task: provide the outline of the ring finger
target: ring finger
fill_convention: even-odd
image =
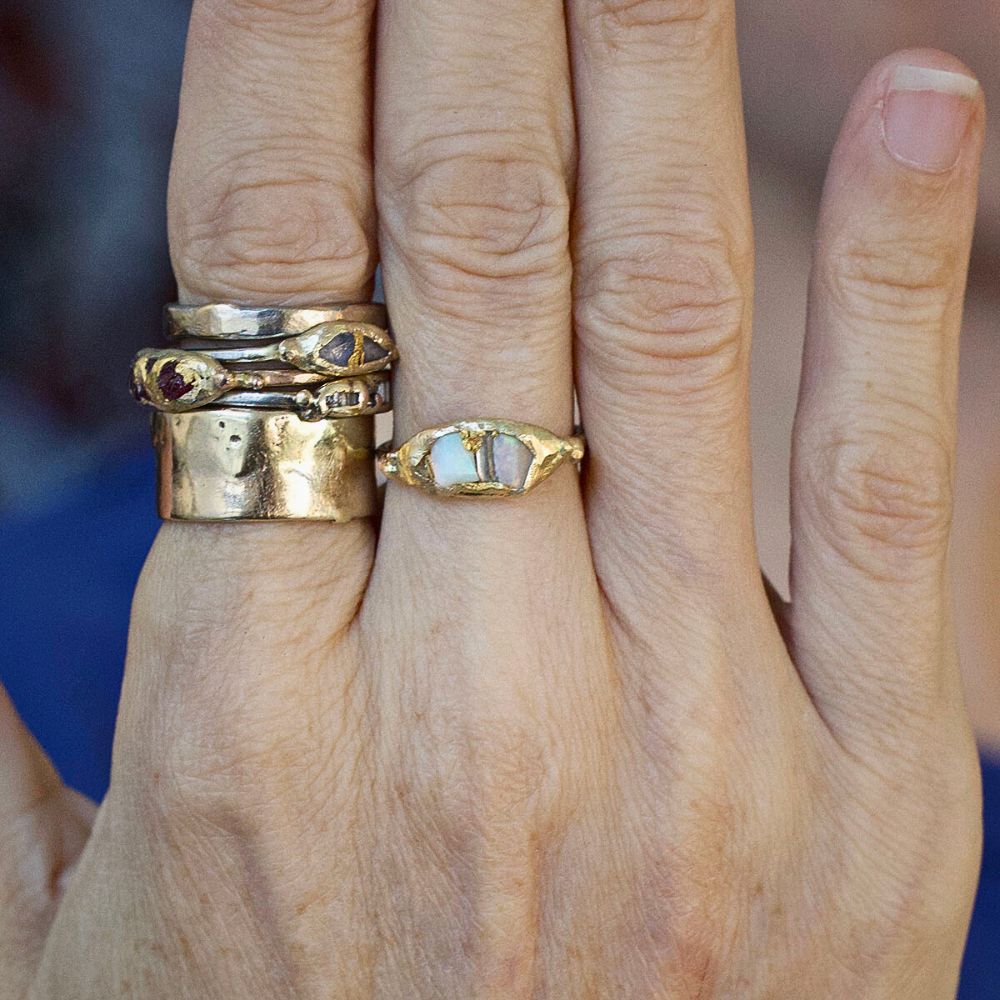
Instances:
[[[553,0],[517,0],[499,10],[485,0],[386,0],[380,11],[376,113],[376,184],[386,296],[401,354],[396,383],[396,440],[404,440],[421,429],[462,419],[504,416],[540,426],[562,435],[570,432],[573,417],[570,319],[571,266],[568,248],[569,182],[574,145],[567,54],[561,4]],[[570,505],[579,509],[575,477],[561,474],[532,496],[512,503],[481,500],[451,504],[393,484],[387,494],[375,580],[406,577],[406,566],[419,565],[424,576],[442,563],[433,549],[445,517],[452,557],[439,586],[468,593],[468,576],[489,583],[498,567],[486,565],[490,539],[503,545],[509,558],[512,538],[521,553],[534,554]]]

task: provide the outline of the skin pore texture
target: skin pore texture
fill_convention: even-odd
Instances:
[[[381,0],[315,0],[195,0],[168,206],[174,266],[184,301],[308,302],[366,299],[378,258],[399,347],[395,440],[455,418],[504,414],[568,434],[576,389],[590,447],[582,478],[566,468],[521,502],[450,503],[390,483],[379,525],[164,525],[137,587],[110,792],[96,813],[61,785],[5,701],[0,707],[0,989],[13,998],[266,998],[548,1000],[847,997],[880,1000],[945,1000],[953,995],[977,877],[981,831],[978,755],[962,696],[948,568],[960,329],[985,119],[982,92],[964,63],[936,49],[903,50],[875,64],[848,101],[813,238],[804,358],[792,442],[788,604],[764,586],[755,542],[748,403],[753,289],[774,274],[805,283],[799,244],[769,235],[754,250],[732,2],[725,0]]]

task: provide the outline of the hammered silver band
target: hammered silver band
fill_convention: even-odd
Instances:
[[[331,304],[297,308],[289,307],[267,307],[259,308],[224,303],[200,305],[168,305],[164,311],[164,329],[167,336],[173,339],[216,340],[270,340],[299,335],[323,323],[336,322],[352,322],[370,324],[383,328],[387,328],[387,313],[384,305],[377,303],[351,304]]]

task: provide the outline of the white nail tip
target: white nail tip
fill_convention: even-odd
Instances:
[[[966,74],[912,65],[899,65],[894,69],[890,85],[890,91],[928,91],[970,98],[975,98],[978,94],[980,85],[976,79]]]

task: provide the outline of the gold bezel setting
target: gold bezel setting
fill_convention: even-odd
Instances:
[[[371,324],[347,322],[323,323],[299,336],[281,341],[277,346],[278,357],[283,361],[303,371],[316,372],[339,377],[349,377],[383,371],[398,359],[398,352],[392,339],[384,329]]]
[[[144,349],[137,354],[132,367],[130,389],[135,400],[165,412],[180,413],[210,405],[234,390],[262,391],[266,389],[318,386],[324,381],[323,374],[291,370],[236,371],[228,368],[212,356],[201,352],[165,349]]]
[[[506,498],[524,495],[548,478],[565,462],[580,463],[586,446],[582,436],[560,437],[538,426],[501,418],[482,418],[460,421],[423,430],[393,451],[388,445],[379,450],[379,467],[386,477],[437,496]]]

